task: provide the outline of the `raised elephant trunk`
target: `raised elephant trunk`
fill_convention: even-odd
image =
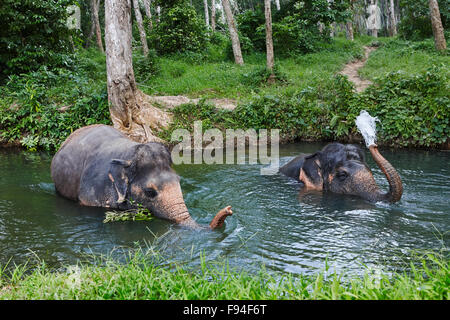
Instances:
[[[401,197],[403,192],[403,188],[401,179],[397,172],[391,164],[379,153],[377,145],[373,144],[368,147],[374,160],[379,167],[385,175],[389,183],[389,190],[387,193],[380,195],[381,199],[379,200],[384,200],[393,203],[399,201]]]
[[[224,223],[225,219],[232,214],[231,206],[227,206],[218,212],[214,218],[212,220],[209,226],[212,229],[220,228]]]
[[[226,218],[232,214],[231,206],[227,206],[218,212],[209,225],[209,228],[212,230],[222,227],[224,223]],[[192,218],[187,210],[183,212],[183,213],[179,215],[177,220],[175,221],[179,224],[190,228],[198,229],[203,228],[205,227],[201,226],[196,222]]]

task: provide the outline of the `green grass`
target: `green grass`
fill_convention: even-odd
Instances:
[[[173,263],[169,264],[152,250],[145,254],[140,251],[130,255],[127,263],[118,263],[110,259],[102,260],[95,264],[82,264],[66,267],[66,271],[54,271],[43,263],[33,269],[29,269],[25,266],[17,266],[8,272],[5,267],[0,269],[0,299],[75,299],[79,300],[110,299],[233,299],[241,300],[252,299],[342,299],[347,300],[362,299],[377,300],[400,299],[429,299],[446,300],[450,298],[449,292],[450,284],[449,261],[442,253],[430,252],[420,254],[409,264],[409,273],[375,274],[366,268],[362,276],[357,276],[345,280],[341,274],[331,273],[327,270],[311,276],[294,276],[290,274],[271,274],[263,266],[257,274],[250,274],[245,271],[232,270],[226,262],[206,263],[202,257],[199,270],[191,270]]]
[[[375,80],[383,77],[390,72],[402,72],[406,74],[415,74],[423,72],[433,66],[442,66],[445,70],[448,77],[450,74],[450,69],[448,68],[450,61],[450,57],[448,51],[444,53],[440,53],[435,50],[433,39],[428,39],[416,42],[398,39],[386,38],[379,38],[378,42],[382,45],[376,51],[372,52],[369,59],[364,67],[358,73],[364,78]]]
[[[266,60],[265,54],[259,53],[244,56],[245,66],[239,66],[231,61],[205,61],[193,64],[192,58],[183,59],[180,55],[159,58],[160,72],[157,76],[151,77],[144,83],[139,83],[141,90],[150,95],[186,95],[190,97],[244,99],[249,98],[256,93],[263,94],[272,94],[278,92],[286,92],[300,89],[328,79],[341,69],[345,63],[355,58],[362,56],[362,41],[351,42],[341,38],[336,38],[330,43],[322,44],[319,52],[309,54],[283,58],[275,57],[276,63],[280,72],[287,76],[288,83],[280,86],[258,86],[248,85],[245,79],[254,75],[255,71],[265,66]]]

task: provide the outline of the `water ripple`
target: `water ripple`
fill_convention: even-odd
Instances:
[[[395,269],[408,251],[418,249],[436,249],[450,245],[449,231],[450,221],[450,157],[450,153],[407,150],[381,150],[383,154],[397,169],[403,181],[404,193],[401,201],[395,204],[367,202],[357,198],[320,193],[300,193],[299,183],[280,175],[260,176],[261,165],[182,165],[173,167],[181,177],[181,184],[186,203],[193,218],[206,226],[218,210],[229,204],[233,207],[234,215],[228,218],[224,229],[211,232],[200,232],[179,227],[162,220],[103,224],[104,210],[96,208],[83,208],[74,202],[63,199],[56,194],[49,173],[51,157],[13,152],[0,151],[0,254],[0,265],[12,257],[16,263],[24,262],[32,256],[30,249],[50,264],[73,263],[87,252],[122,255],[138,243],[144,247],[151,242],[172,260],[195,267],[199,265],[201,255],[208,261],[228,259],[231,266],[249,271],[258,269],[262,263],[270,270],[297,273],[311,273],[324,268],[326,260],[335,269],[359,273],[363,264],[387,270]],[[321,148],[324,144],[293,144],[280,147],[281,164],[287,163],[300,152],[310,153]],[[388,184],[382,172],[367,154],[368,162],[380,187],[387,191]]]

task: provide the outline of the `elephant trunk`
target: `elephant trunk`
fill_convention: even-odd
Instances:
[[[212,230],[222,227],[224,223],[226,218],[231,215],[232,215],[232,211],[230,206],[228,206],[218,212],[209,225],[209,228]],[[191,228],[197,229],[204,228],[204,227],[199,225],[198,223],[193,220],[186,208],[186,211],[185,211],[178,215],[176,222],[181,225],[184,226]]]
[[[183,226],[195,229],[205,228],[199,225],[191,216],[185,204],[179,184],[176,183],[166,187],[166,191],[167,197],[161,200],[158,207],[159,207],[160,217],[167,219]],[[218,212],[209,225],[210,229],[220,228],[224,223],[227,216],[232,215],[232,211],[230,206],[228,206]]]
[[[214,229],[219,228],[223,225],[226,218],[232,214],[231,206],[228,206],[218,212],[209,225],[211,229]]]
[[[198,229],[202,227],[194,220],[192,218],[190,215],[186,206],[183,201],[183,203],[171,208],[172,212],[171,212],[169,220],[171,220],[180,225],[195,229]]]
[[[380,200],[388,201],[393,203],[399,201],[401,197],[403,192],[403,188],[401,179],[397,172],[391,164],[379,153],[377,145],[373,144],[368,147],[374,160],[379,167],[385,175],[389,183],[389,192],[380,195]]]

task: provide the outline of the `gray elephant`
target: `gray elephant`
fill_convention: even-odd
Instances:
[[[378,187],[371,171],[365,162],[364,152],[357,145],[345,145],[338,143],[332,143],[325,146],[321,151],[307,155],[303,154],[298,156],[285,165],[281,167],[279,171],[285,175],[295,179],[303,184],[303,190],[320,190],[329,191],[340,194],[356,195],[370,201],[377,201],[396,202],[400,200],[403,190],[402,182],[397,172],[389,162],[380,154],[376,145],[371,145],[369,149],[373,158],[385,175],[389,183],[389,192],[383,193]]]
[[[52,159],[51,168],[51,175],[57,192],[64,197],[77,201],[82,205],[89,206],[105,207],[122,210],[136,208],[137,203],[148,209],[156,217],[166,219],[181,225],[196,228],[201,228],[190,215],[184,201],[178,176],[171,167],[172,160],[169,151],[163,144],[152,142],[143,144],[134,142],[113,127],[105,125],[92,125],[75,130],[66,140]],[[214,229],[222,226],[227,216],[232,215],[231,207],[227,206],[216,215],[208,227]]]

